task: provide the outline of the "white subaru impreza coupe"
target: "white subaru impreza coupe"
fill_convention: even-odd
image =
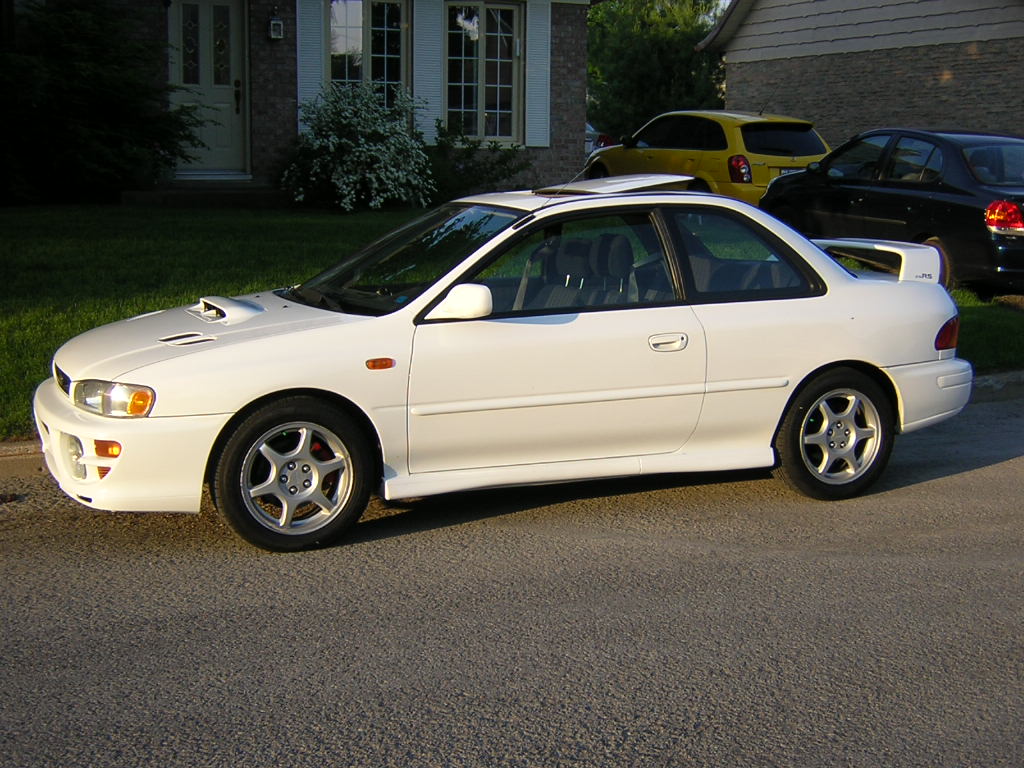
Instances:
[[[469,489],[645,474],[771,467],[792,487],[817,498],[838,499],[862,493],[884,471],[896,434],[926,427],[959,413],[969,400],[972,366],[957,357],[958,310],[938,282],[938,253],[928,246],[870,241],[812,242],[749,204],[715,195],[668,191],[687,177],[626,176],[545,189],[474,196],[443,205],[302,284],[237,298],[205,297],[192,306],[155,312],[94,329],[64,344],[54,356],[52,377],[38,387],[33,408],[48,467],[68,495],[87,505],[106,510],[197,511],[207,481],[216,506],[241,536],[264,549],[291,550],[333,542],[357,521],[373,491],[390,500]],[[893,265],[895,274],[850,271],[823,249]]]

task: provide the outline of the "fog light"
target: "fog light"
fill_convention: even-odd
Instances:
[[[83,446],[80,440],[76,437],[69,435],[64,435],[64,441],[65,451],[68,459],[72,475],[76,479],[82,480],[86,479],[86,466],[80,461],[84,454]]]

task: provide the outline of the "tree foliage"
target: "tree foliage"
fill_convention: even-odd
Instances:
[[[588,119],[599,129],[616,137],[633,132],[649,119],[663,112],[683,109],[718,108],[722,106],[723,69],[718,54],[696,51],[695,47],[711,30],[718,3],[714,0],[609,0],[591,7],[588,16]]]
[[[6,105],[0,136],[0,200],[7,202],[65,201],[72,200],[98,201],[113,198],[122,189],[150,185],[179,161],[188,160],[190,148],[202,146],[195,132],[204,123],[193,107],[169,107],[168,98],[172,89],[166,82],[166,44],[138,37],[140,25],[133,23],[132,6],[104,0],[52,0],[20,4],[15,15],[15,34],[0,52],[0,85]]]

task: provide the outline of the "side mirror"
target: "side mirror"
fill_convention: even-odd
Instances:
[[[454,286],[443,300],[426,315],[425,320],[465,320],[482,318],[491,314],[493,307],[492,293],[486,285],[467,283]]]
[[[637,143],[634,137],[625,135],[620,137],[619,143],[626,148],[631,148],[635,147]]]

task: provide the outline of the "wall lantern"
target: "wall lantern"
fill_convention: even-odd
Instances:
[[[281,40],[285,38],[284,27],[284,22],[279,14],[279,8],[275,4],[272,8],[268,24],[268,39],[273,40]]]

